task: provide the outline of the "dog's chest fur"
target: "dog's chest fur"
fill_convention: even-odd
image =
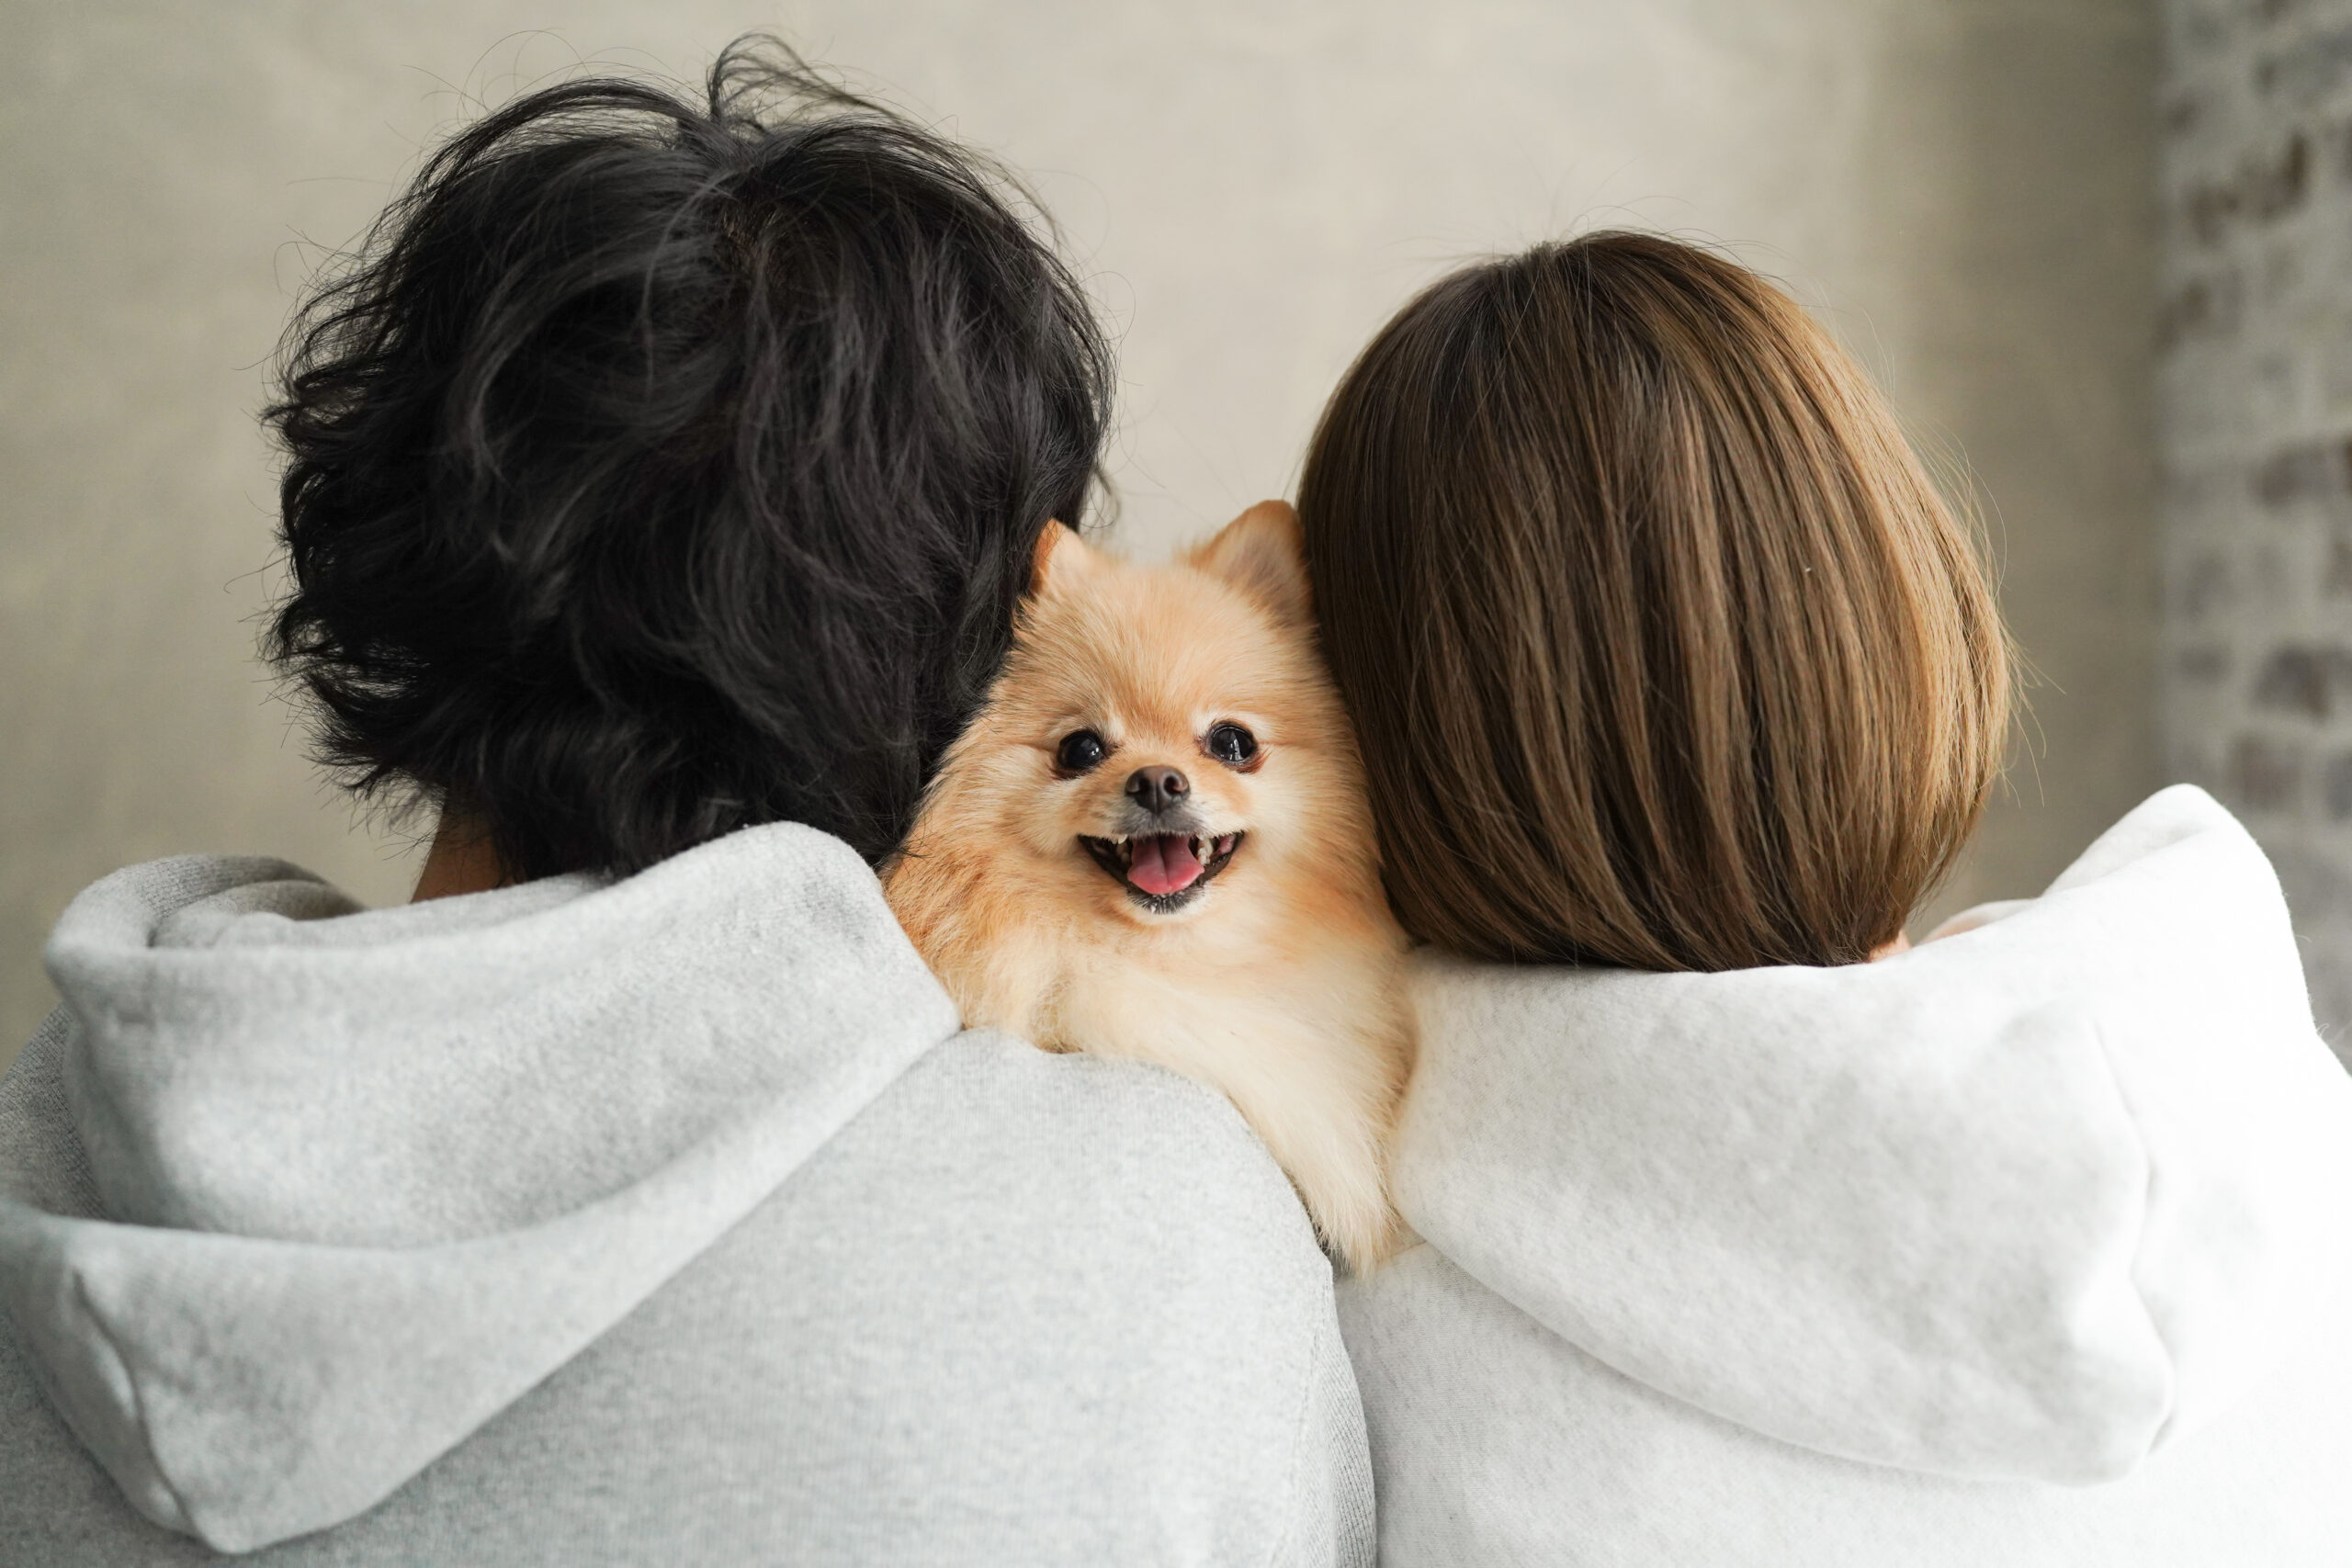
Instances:
[[[913,927],[918,943],[970,1023],[1021,1035],[1042,1047],[1153,1062],[1225,1092],[1292,1179],[1325,1238],[1358,1269],[1377,1262],[1394,1247],[1397,1226],[1385,1190],[1385,1144],[1409,1059],[1397,961],[1401,942],[1385,915],[1331,907],[1207,910],[1196,921],[1136,933],[1046,908],[1016,911],[975,886],[959,900],[943,884],[964,880],[933,860],[916,877],[894,876],[891,897],[906,915],[923,906],[945,917]]]

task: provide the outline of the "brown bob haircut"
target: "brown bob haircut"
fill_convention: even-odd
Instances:
[[[1370,344],[1333,395],[1306,458],[1299,501],[1317,607],[1334,674],[1360,730],[1389,894],[1407,930],[1437,947],[1474,957],[1696,970],[1856,963],[1894,938],[1973,832],[1997,774],[2009,712],[2009,648],[1970,534],[1945,503],[1865,375],[1795,303],[1751,272],[1714,254],[1653,235],[1603,231],[1459,271],[1414,299]]]

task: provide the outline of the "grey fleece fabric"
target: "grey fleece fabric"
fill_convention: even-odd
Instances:
[[[1361,1414],[1336,1331],[1329,1269],[1282,1177],[1223,1100],[1172,1076],[964,1032],[844,845],[781,826],[736,834],[616,885],[573,877],[413,908],[368,912],[279,863],[191,858],[131,869],[92,887],[62,919],[48,956],[65,1001],[0,1089],[0,1562],[173,1562],[249,1550],[284,1562],[1359,1562],[1371,1554],[1371,1502]]]
[[[2041,897],[1973,912],[1916,950],[1872,964],[1689,974],[1485,965],[1420,956],[1409,979],[1421,1053],[1392,1157],[1397,1205],[1426,1244],[1341,1292],[1341,1313],[1374,1441],[1383,1564],[1645,1568],[2346,1568],[2352,1550],[2352,1081],[2314,1030],[2287,908],[2262,851],[2210,795],[2184,785],[2157,794],[2097,840]]]

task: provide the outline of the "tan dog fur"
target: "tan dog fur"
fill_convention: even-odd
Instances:
[[[949,754],[887,887],[892,907],[972,1026],[997,1026],[1049,1048],[1153,1061],[1226,1092],[1288,1173],[1326,1240],[1359,1271],[1393,1250],[1398,1227],[1385,1188],[1385,1145],[1408,1064],[1409,1042],[1398,981],[1404,938],[1386,909],[1354,736],[1317,651],[1296,520],[1286,504],[1259,505],[1175,564],[1140,569],[1102,556],[1060,525],[1049,525],[1014,650],[986,706]],[[1114,836],[1131,771],[1156,763],[1182,770],[1206,832],[1244,834],[1230,859],[1188,906],[1164,915],[1145,908],[1080,845],[1080,835]],[[1246,725],[1261,748],[1252,767],[1233,768],[1207,753],[1205,738],[1219,720]],[[1094,729],[1113,749],[1101,766],[1069,778],[1057,766],[1057,746],[1078,728]]]

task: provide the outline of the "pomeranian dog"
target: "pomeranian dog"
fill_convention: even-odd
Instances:
[[[1389,1255],[1399,1234],[1385,1183],[1385,1148],[1409,1063],[1399,964],[1406,941],[1386,908],[1354,736],[1318,654],[1296,516],[1282,502],[1265,502],[1170,566],[1141,569],[1103,557],[1058,523],[1046,530],[1012,655],[983,709],[948,754],[886,887],[893,908],[971,1025],[999,1027],[1052,1049],[1149,1060],[1227,1094],[1289,1176],[1329,1247],[1360,1272]]]

